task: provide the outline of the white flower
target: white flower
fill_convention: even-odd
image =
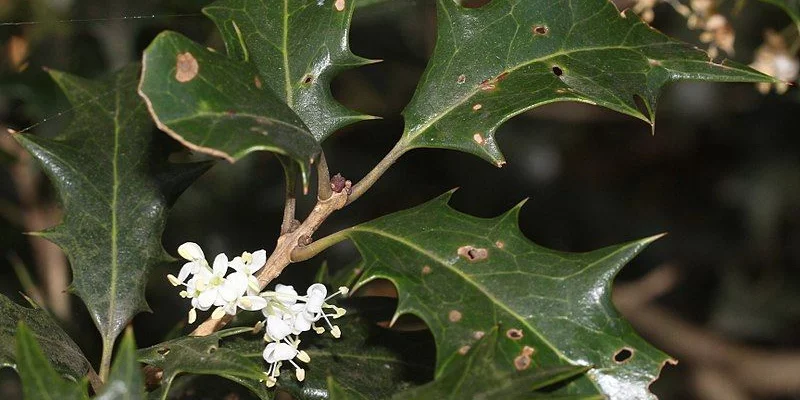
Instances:
[[[295,358],[306,363],[310,361],[310,358],[306,352],[297,350],[300,340],[290,341],[285,339],[284,342],[274,342],[267,344],[262,354],[263,358],[270,364],[267,374],[268,376],[266,382],[267,387],[274,386],[280,373],[282,362],[287,361],[293,365],[296,370],[296,378],[300,381],[304,380],[305,374],[305,370],[294,362]]]
[[[205,256],[200,246],[193,242],[187,242],[179,246],[178,251],[179,255],[190,262],[185,263],[181,269],[177,278],[170,274],[168,277],[169,281],[175,286],[185,283],[189,275],[195,275],[208,266]]]
[[[253,275],[265,265],[267,258],[265,250],[259,250],[252,253],[245,252],[240,256],[235,258],[231,261],[230,265],[236,272],[244,274],[247,278],[247,289],[248,295],[257,295],[260,290],[258,279]]]
[[[306,296],[299,296],[292,286],[276,285],[276,290],[262,293],[263,297],[271,299],[268,304],[262,311],[267,320],[262,322],[268,328],[264,340],[279,340],[289,334],[298,335],[313,328],[316,333],[323,333],[325,328],[313,326],[319,319],[324,319],[334,337],[339,338],[341,334],[339,326],[332,325],[329,318],[335,319],[344,315],[346,310],[326,303],[331,298],[340,294],[346,294],[349,289],[342,287],[333,295],[326,297],[328,291],[324,285],[317,283],[308,288]],[[335,312],[327,315],[324,309],[331,309]],[[292,330],[287,332],[289,326]]]
[[[192,308],[189,312],[189,324],[194,323],[197,315],[197,310],[206,311],[219,302],[220,288],[225,282],[225,275],[228,269],[228,257],[223,253],[216,256],[212,268],[202,257],[203,253],[199,246],[190,242],[179,247],[179,255],[191,261],[182,268],[181,276],[186,271],[184,279],[190,275],[193,276],[185,283],[180,279],[168,274],[169,281],[174,285],[184,285],[187,289],[180,293],[182,297],[191,299]]]
[[[212,318],[219,319],[225,314],[231,315],[235,315],[239,308],[250,311],[256,311],[264,308],[267,304],[267,300],[259,296],[244,295],[248,289],[248,276],[240,272],[234,272],[227,276],[219,287],[217,297],[214,303],[218,307],[212,315]]]

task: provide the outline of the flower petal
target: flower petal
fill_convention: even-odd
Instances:
[[[181,282],[185,282],[189,275],[192,274],[196,273],[196,265],[198,265],[194,262],[188,262],[183,265],[183,266],[179,272],[178,279]]]
[[[267,300],[259,296],[244,296],[239,299],[238,303],[239,307],[245,310],[250,311],[254,311],[264,309],[267,305]]]
[[[266,251],[262,249],[262,250],[255,251],[252,255],[252,260],[249,264],[250,269],[250,273],[254,273],[261,269],[265,265],[267,258]]]
[[[179,255],[185,259],[190,261],[194,261],[198,260],[205,259],[205,255],[199,245],[193,242],[187,242],[179,246],[178,251]]]
[[[220,277],[224,277],[224,276],[228,269],[228,259],[225,253],[219,253],[215,258],[213,264],[213,275]]]
[[[208,290],[204,291],[197,297],[198,303],[198,308],[204,311],[208,310],[214,303],[217,297],[217,290],[213,289]]]

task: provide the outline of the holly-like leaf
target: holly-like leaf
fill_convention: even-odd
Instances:
[[[24,307],[17,304],[4,296],[0,295],[0,366],[8,366],[16,368],[18,362],[16,338],[16,328],[19,323],[24,323],[29,333],[44,348],[49,362],[60,375],[66,375],[78,381],[87,375],[90,365],[80,349],[60,327],[44,310]]]
[[[800,0],[760,0],[766,3],[772,4],[779,7],[785,11],[793,20],[798,26],[800,29]]]
[[[86,380],[70,381],[62,378],[50,364],[36,341],[33,333],[27,327],[24,322],[20,320],[16,330],[16,351],[18,358],[17,370],[21,379],[24,398],[28,399],[55,400],[71,400],[88,399]]]
[[[535,389],[543,388],[576,376],[586,372],[590,367],[570,366],[547,367],[540,369],[530,368],[520,371],[499,367],[495,360],[498,343],[498,331],[496,326],[473,346],[462,348],[461,355],[448,365],[447,369],[434,382],[402,392],[392,398],[396,400],[431,399],[512,399],[531,398]]]
[[[163,374],[160,388],[151,394],[151,398],[166,399],[170,388],[175,378],[182,373],[187,373],[205,375],[217,375],[245,386],[260,398],[265,400],[271,398],[263,381],[266,377],[262,363],[255,362],[239,352],[225,347],[220,347],[220,341],[224,336],[239,334],[250,330],[250,328],[232,328],[202,337],[188,336],[169,341],[147,348],[138,351],[137,358],[142,362],[162,370]],[[257,335],[260,340],[262,335]]]
[[[104,386],[103,390],[94,400],[141,400],[145,399],[145,394],[144,390],[145,384],[141,369],[136,357],[136,346],[132,330],[128,330],[122,340],[108,379]]]
[[[139,90],[149,107],[153,117],[160,128],[191,149],[227,159],[232,162],[254,151],[266,150],[291,157],[306,173],[312,160],[320,151],[319,145],[300,118],[266,86],[269,81],[261,76],[252,64],[240,62],[208,49],[175,32],[162,32],[145,50],[143,58],[143,72]]]
[[[670,38],[654,30],[632,13],[621,13],[609,0],[494,0],[479,8],[464,8],[452,0],[437,0],[439,25],[435,50],[413,98],[404,111],[406,126],[400,145],[401,150],[424,147],[454,149],[474,154],[498,165],[505,163],[494,137],[497,127],[513,116],[541,105],[561,101],[575,101],[603,106],[654,124],[657,98],[662,88],[669,83],[682,80],[773,82],[771,78],[740,64],[712,62],[705,52]],[[644,109],[636,105],[639,99]]]
[[[229,55],[238,60],[251,63],[258,69],[263,81],[300,116],[316,139],[320,142],[337,130],[354,122],[373,118],[347,109],[333,98],[330,88],[331,81],[341,71],[374,62],[354,55],[349,48],[348,38],[350,24],[356,1],[285,0],[281,1],[255,0],[219,0],[202,9],[216,24],[223,36]]]
[[[415,314],[425,321],[433,333],[437,347],[436,377],[441,379],[450,364],[462,356],[458,351],[465,346],[471,346],[484,334],[499,325],[501,339],[494,358],[498,371],[518,371],[567,365],[594,366],[584,377],[573,381],[563,389],[564,394],[600,394],[616,399],[639,399],[654,398],[647,389],[669,357],[643,340],[617,312],[611,303],[610,288],[614,277],[623,265],[656,238],[650,238],[585,253],[568,253],[549,250],[531,242],[520,232],[517,222],[520,206],[496,218],[483,219],[457,212],[448,206],[450,193],[415,208],[393,214],[343,231],[340,235],[352,239],[364,259],[364,272],[356,288],[374,279],[386,278],[398,288],[399,300],[395,318],[404,313]]]
[[[14,138],[36,159],[55,187],[64,209],[62,224],[39,234],[60,246],[68,256],[73,273],[72,289],[85,303],[103,339],[104,347],[109,348],[124,327],[137,313],[148,309],[144,295],[148,271],[168,258],[161,245],[161,235],[169,206],[192,181],[208,168],[211,164],[194,164],[174,165],[168,163],[164,135],[156,135],[144,104],[135,92],[140,66],[132,65],[100,81],[92,81],[55,71],[49,72],[75,108],[75,115],[65,132],[53,140],[27,134],[15,134]]]
[[[369,400],[368,397],[352,388],[343,385],[338,382],[332,376],[327,378],[328,388],[328,400]]]
[[[342,331],[341,338],[335,339],[328,333],[318,337],[311,332],[301,336],[302,343],[300,347],[309,354],[311,361],[302,367],[306,370],[304,381],[298,382],[286,363],[278,381],[278,387],[288,392],[295,398],[301,400],[328,399],[329,378],[333,377],[340,386],[356,389],[366,398],[377,399],[388,398],[398,391],[411,387],[413,383],[408,377],[424,378],[428,373],[427,367],[415,364],[410,360],[406,360],[394,350],[382,344],[389,342],[395,343],[405,352],[413,353],[420,351],[420,345],[407,335],[400,335],[370,326],[369,322],[355,313],[353,309],[349,309],[348,315],[335,321]],[[222,346],[244,355],[256,362],[268,366],[263,362],[262,354],[265,344],[260,336],[240,335]]]

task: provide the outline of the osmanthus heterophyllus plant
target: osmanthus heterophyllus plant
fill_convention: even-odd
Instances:
[[[28,398],[88,398],[87,378],[98,398],[165,398],[179,374],[216,375],[241,384],[265,400],[281,389],[298,398],[511,398],[552,397],[636,399],[653,398],[648,389],[669,357],[640,338],[611,305],[610,290],[614,275],[657,236],[579,254],[548,250],[529,241],[516,224],[522,204],[495,218],[476,218],[449,207],[449,193],[417,206],[319,238],[311,238],[329,216],[361,197],[401,155],[416,148],[442,148],[471,153],[501,167],[505,162],[493,135],[503,122],[527,110],[552,102],[577,101],[606,107],[654,125],[658,95],[665,85],[682,80],[775,83],[774,79],[737,63],[712,60],[705,52],[657,32],[631,12],[621,12],[607,0],[494,0],[479,8],[467,8],[452,0],[438,0],[438,30],[435,49],[411,101],[404,110],[405,130],[396,145],[367,175],[353,183],[339,175],[331,177],[320,144],[342,127],[373,117],[345,108],[332,97],[329,85],[338,72],[373,62],[352,54],[347,42],[356,0],[218,0],[202,10],[218,27],[227,49],[210,49],[175,32],[162,32],[145,50],[142,61],[97,82],[51,71],[76,111],[72,123],[62,135],[51,140],[27,134],[13,134],[52,179],[65,209],[62,224],[38,234],[56,243],[67,253],[73,270],[72,290],[85,302],[103,339],[103,352],[97,375],[71,339],[41,310],[28,309],[2,299],[5,340],[0,362],[17,367]],[[154,265],[173,261],[160,243],[166,215],[175,198],[213,163],[170,164],[160,143],[168,138],[153,125],[192,150],[234,162],[254,151],[271,151],[280,158],[286,179],[285,211],[278,241],[236,256],[206,254],[191,236],[176,250],[182,261],[167,278],[185,300],[194,332],[134,353],[132,333],[125,336],[112,367],[113,345],[135,314],[148,309],[144,295],[145,280]],[[336,304],[339,298],[375,279],[387,279],[396,286],[399,299],[393,321],[403,314],[415,314],[427,324],[437,345],[432,382],[409,382],[398,357],[368,344],[373,326],[359,313]],[[325,279],[302,289],[278,283],[286,266],[309,259],[344,239],[352,241],[362,255],[361,273],[354,281]],[[296,197],[316,185],[317,203],[306,216],[296,213]],[[246,316],[256,324],[222,329]],[[138,362],[145,364],[148,394]]]

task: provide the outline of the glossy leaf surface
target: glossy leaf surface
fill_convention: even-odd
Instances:
[[[459,352],[465,346],[472,346],[482,336],[499,325],[500,339],[494,357],[499,372],[570,365],[594,366],[583,378],[575,380],[564,388],[564,394],[599,394],[618,399],[636,399],[653,398],[647,389],[669,357],[641,339],[614,308],[610,299],[610,289],[613,278],[624,265],[655,238],[651,238],[584,253],[567,253],[550,250],[532,243],[518,230],[517,219],[521,206],[492,219],[477,218],[456,211],[448,206],[449,193],[415,208],[399,212],[352,228],[342,233],[351,238],[363,256],[364,273],[356,287],[375,279],[384,278],[394,283],[400,293],[396,316],[407,313],[415,314],[424,320],[433,332],[437,347],[437,379],[445,374],[450,364],[463,357]],[[627,350],[633,355],[623,361],[614,358]]]
[[[28,399],[47,400],[75,400],[88,399],[86,380],[72,381],[62,378],[51,365],[36,340],[33,333],[27,327],[23,321],[17,325],[16,334],[16,346],[18,358],[17,370],[20,376],[24,397]]]
[[[473,154],[501,166],[504,161],[494,137],[495,131],[503,122],[524,111],[546,104],[561,101],[576,101],[602,106],[654,124],[657,99],[664,85],[681,80],[768,82],[772,79],[745,66],[730,62],[713,63],[705,52],[670,38],[654,30],[632,13],[622,13],[608,0],[494,0],[481,8],[464,8],[452,0],[438,0],[438,32],[435,50],[413,98],[404,111],[406,126],[401,145],[403,149],[426,147],[455,149]]]

